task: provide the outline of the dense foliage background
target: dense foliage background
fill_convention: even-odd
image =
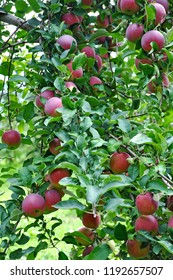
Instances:
[[[93,0],[91,5],[85,6],[82,1],[62,0],[43,1],[39,0],[10,0],[1,2],[0,21],[4,15],[19,17],[25,21],[15,26],[1,21],[0,30],[0,51],[1,55],[0,76],[0,134],[11,128],[18,130],[22,137],[22,144],[16,149],[10,150],[5,143],[0,144],[1,193],[0,206],[0,259],[26,259],[49,258],[46,252],[51,251],[51,258],[57,259],[130,259],[125,242],[129,239],[137,238],[144,244],[150,244],[150,251],[146,259],[173,259],[173,236],[167,225],[169,219],[173,214],[167,207],[168,196],[173,195],[173,131],[172,124],[173,112],[172,108],[173,100],[173,74],[172,61],[173,33],[172,22],[173,5],[170,1],[166,19],[163,24],[155,26],[155,12],[147,1],[136,0],[141,9],[136,13],[131,15],[123,13],[117,8],[117,1],[101,1]],[[58,211],[35,218],[26,217],[21,208],[23,199],[30,193],[44,194],[49,185],[45,177],[56,168],[68,169],[72,175],[61,180],[60,184],[65,194],[57,205]],[[149,190],[160,203],[155,215],[159,223],[159,232],[155,236],[145,231],[135,232],[135,221],[139,215],[135,205],[135,198],[141,193]],[[148,54],[142,49],[140,39],[133,43],[126,39],[126,29],[130,23],[144,24],[144,33],[155,28],[164,35],[165,45],[160,52],[154,44],[152,49]],[[101,215],[101,225],[93,232],[97,235],[93,245],[95,250],[83,258],[82,253],[85,247],[77,242],[78,231],[83,213],[88,211],[97,212]],[[63,107],[57,110],[61,113],[54,117],[46,115],[36,104],[36,96],[47,89],[55,91],[57,97],[62,98]],[[121,174],[114,174],[110,169],[110,157],[115,151],[126,152],[131,156],[128,172]],[[58,38],[66,33],[76,39],[77,48],[74,44],[70,49],[63,50],[57,42]],[[49,150],[49,142],[57,136],[61,142],[61,152],[54,156]],[[83,76],[74,79],[66,65],[73,59],[73,70],[83,67]],[[101,66],[95,57],[87,57],[81,50],[87,46],[91,46],[102,61]],[[65,23],[61,16],[67,13],[72,13],[78,16],[79,21],[71,25]],[[153,63],[141,65],[140,70],[134,65],[137,58],[149,57]],[[157,87],[151,93],[148,89],[148,83],[157,78]],[[90,83],[91,76],[97,77],[103,82],[93,87]],[[163,86],[162,81],[163,72],[169,79],[169,86]],[[70,89],[66,87],[66,81],[73,81],[77,88]],[[98,14],[102,20],[109,19],[106,27],[98,22]],[[64,225],[65,232],[61,232]]]

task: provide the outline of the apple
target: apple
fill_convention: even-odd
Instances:
[[[95,51],[92,47],[88,46],[84,47],[81,51],[81,52],[85,53],[87,57],[95,57]]]
[[[135,231],[144,230],[150,232],[155,235],[158,231],[158,227],[159,227],[157,219],[152,215],[142,215],[138,217],[135,222]]]
[[[153,63],[151,59],[147,58],[136,58],[135,61],[136,68],[139,70],[141,70],[140,66],[140,62],[142,64],[147,64],[152,65]]]
[[[49,189],[51,190],[46,190],[44,197],[45,195],[45,213],[48,213],[58,210],[58,209],[52,206],[61,201],[61,194],[55,189]]]
[[[149,3],[156,3],[154,2],[161,4],[165,9],[167,12],[169,9],[169,4],[168,0],[148,0]]]
[[[81,244],[85,246],[88,246],[94,242],[95,238],[95,234],[91,229],[84,227],[82,227],[77,230],[80,232],[88,238],[91,240],[89,241],[90,240],[86,240],[80,236],[76,236],[76,240]]]
[[[93,86],[96,85],[102,84],[102,82],[99,78],[95,76],[91,76],[90,79],[89,83],[90,85],[91,86],[92,86],[94,90],[99,90],[95,87]]]
[[[53,97],[49,99],[48,100],[45,105],[44,108],[44,110],[45,114],[50,116],[55,117],[60,115],[60,113],[56,111],[56,109],[61,108],[63,107],[61,98],[57,97]]]
[[[82,218],[82,222],[85,227],[95,229],[100,225],[101,221],[101,219],[99,214],[95,214],[95,215],[92,213],[84,213]]]
[[[154,200],[153,195],[153,194],[149,192],[145,192],[147,193],[140,194],[137,196],[135,202],[137,209],[139,212],[140,213],[144,215],[150,215],[154,213],[158,208],[159,203],[157,202],[159,201]]]
[[[130,157],[130,155],[128,153],[124,152],[115,152],[111,155],[110,162],[110,167],[111,171],[115,173],[116,174],[120,174],[126,171],[127,171],[127,170],[130,165],[130,164],[127,159],[131,158]]]
[[[77,42],[74,37],[70,36],[72,35],[65,34],[65,35],[60,36],[58,40],[57,41],[58,44],[65,50],[67,50],[71,48],[72,44],[75,44],[77,48]]]
[[[168,221],[168,228],[171,228],[172,230],[173,226],[173,216],[171,216]]]
[[[150,246],[149,244],[144,247],[142,246],[142,242],[139,241],[135,239],[130,240],[129,238],[126,243],[126,245],[129,255],[134,258],[137,259],[145,258],[148,254],[150,250]]]
[[[91,6],[93,1],[94,0],[82,0],[82,4],[86,6]]]
[[[94,246],[90,245],[91,246],[87,246],[83,251],[82,256],[85,257],[85,256],[90,254],[92,252],[94,248]]]
[[[97,26],[103,28],[107,28],[108,27],[110,22],[109,21],[109,17],[107,16],[106,15],[102,21],[102,19],[100,15],[98,15],[96,20],[97,24]]]
[[[59,154],[60,150],[61,142],[59,138],[54,138],[49,144],[49,149],[52,154],[55,155]]]
[[[54,91],[48,90],[46,90],[42,92],[36,97],[36,105],[40,108],[44,108],[44,105],[41,100],[40,97],[42,97],[46,100],[50,99],[50,98],[54,97]]]
[[[102,59],[100,55],[96,54],[95,57],[97,68],[98,72],[100,72],[103,66]]]
[[[148,83],[148,87],[150,94],[151,92],[153,93],[157,92],[157,88],[159,85],[159,84],[156,80],[156,79],[151,81]],[[162,87],[169,87],[169,80],[166,74],[164,73],[162,73],[162,83],[161,81]]]
[[[173,212],[173,195],[169,196],[167,198],[167,203],[166,204],[168,209]]]
[[[142,36],[141,43],[142,48],[147,52],[150,52],[152,48],[151,42],[152,43],[156,43],[157,47],[158,47],[158,51],[159,51],[163,48],[165,41],[164,37],[161,32],[160,32],[156,30],[151,30],[147,32]]]
[[[66,65],[71,73],[71,76],[73,79],[80,78],[83,76],[83,69],[81,67],[75,70],[73,70],[72,65],[72,61],[67,64]]]
[[[69,177],[70,177],[70,172],[66,169],[60,168],[56,168],[56,169],[52,171],[49,175],[49,180],[52,185],[55,186],[59,187],[60,185],[59,186],[59,182],[62,178]]]
[[[37,193],[32,193],[28,195],[27,195],[23,201],[22,204],[22,209],[25,214],[30,217],[38,217],[42,215],[44,213],[45,209],[45,202],[44,197]]]
[[[151,6],[154,6],[155,10],[156,15],[155,13],[156,18],[155,21],[155,25],[161,24],[165,21],[166,15],[166,11],[164,7],[162,7],[164,6],[158,3],[152,3]]]
[[[67,13],[63,15],[62,18],[62,19],[67,26],[70,27],[72,25],[80,22],[79,18],[74,14],[72,13]]]
[[[71,91],[73,91],[74,87],[75,88],[77,92],[78,90],[78,89],[76,85],[74,85],[76,84],[71,81],[66,81],[65,84],[66,88],[67,88]]]
[[[127,27],[126,32],[126,37],[129,41],[134,42],[135,42],[142,37],[144,29],[144,26],[143,25],[139,25],[139,24],[138,24],[135,23],[131,24]]]
[[[117,6],[122,13],[123,11],[123,13],[131,15],[136,13],[138,12],[140,8],[138,4],[137,4],[135,0],[120,0],[119,2],[118,0]]]
[[[7,147],[10,149],[14,149],[18,148],[21,142],[21,136],[19,132],[15,130],[11,130],[13,129],[5,131],[2,135],[2,143],[4,143],[9,146]]]

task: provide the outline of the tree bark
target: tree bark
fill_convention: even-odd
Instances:
[[[0,21],[7,23],[11,25],[13,25],[22,29],[26,31],[30,31],[33,27],[28,24],[27,22],[20,18],[15,16],[8,13],[5,13],[0,11]]]

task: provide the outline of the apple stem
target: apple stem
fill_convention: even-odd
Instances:
[[[93,213],[94,219],[96,217],[96,213],[97,213],[95,202],[93,205]]]

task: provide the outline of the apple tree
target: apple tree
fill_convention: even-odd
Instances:
[[[11,0],[2,2],[0,13],[0,48],[1,58],[0,73],[1,123],[0,127],[1,139],[1,163],[0,239],[0,259],[36,259],[39,252],[51,248],[57,249],[59,254],[54,257],[61,260],[76,259],[99,260],[112,259],[116,260],[129,259],[173,259],[173,141],[172,117],[173,91],[172,83],[173,79],[173,32],[172,23],[173,4],[167,0],[120,0],[116,1],[76,0]],[[67,221],[61,219],[61,212],[66,209],[73,211],[75,217],[81,221],[81,226],[72,231],[65,232],[61,240],[56,236],[61,225]],[[64,243],[72,249],[68,254],[59,248],[60,241]],[[29,245],[31,230],[33,230],[37,246]],[[11,194],[4,200],[4,194]]]

